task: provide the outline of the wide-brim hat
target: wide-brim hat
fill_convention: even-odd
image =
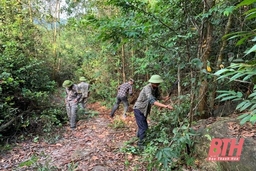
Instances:
[[[86,81],[86,78],[84,77],[80,77],[79,80],[82,81]]]
[[[63,87],[67,88],[71,86],[72,84],[73,86],[73,82],[69,80],[65,80],[62,85]]]
[[[152,75],[148,82],[153,83],[162,83],[163,81],[164,80],[160,77],[162,76],[156,75]]]

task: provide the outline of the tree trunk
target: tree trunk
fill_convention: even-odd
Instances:
[[[32,17],[33,19],[32,12],[32,8],[31,1],[30,0],[28,1],[29,5],[28,3],[29,7],[29,10],[30,20],[31,24],[33,21]]]
[[[181,87],[180,83],[181,77],[180,72],[181,68],[180,70],[180,65],[178,65],[178,68],[177,77],[179,81],[178,82],[178,97],[180,97],[181,93]],[[180,98],[178,98],[178,105],[180,105],[181,101],[180,102]]]
[[[199,50],[200,58],[203,63],[203,68],[206,68],[207,66],[207,62],[209,58],[211,52],[212,36],[213,32],[213,28],[209,18],[203,21],[202,26],[203,26],[201,36],[201,44]],[[198,110],[201,116],[201,118],[206,118],[209,116],[207,110],[207,97],[208,83],[207,79],[202,76],[201,79],[201,84],[199,90],[199,96],[197,99],[199,100],[198,105]],[[210,8],[214,6],[215,2],[214,0],[204,0],[204,12],[208,12]]]
[[[193,121],[194,111],[195,99],[195,95],[196,85],[195,87],[196,81],[191,81],[190,97],[190,104],[189,119],[189,125],[191,126]],[[190,75],[191,73],[191,79],[193,78],[197,78],[194,73],[193,69],[191,67]]]
[[[122,45],[122,72],[123,82],[127,81],[126,80],[125,69],[125,47],[126,46]]]
[[[132,56],[131,65],[132,65],[131,68],[132,68],[131,71],[131,75],[133,78],[134,74],[134,64],[133,60],[134,54],[134,50],[132,46],[131,51],[131,58]]]
[[[216,80],[217,82],[217,78],[218,77],[214,76],[213,86],[210,100],[210,109],[213,115],[213,112],[215,103],[216,93],[217,85]],[[227,40],[225,39],[223,39],[221,48],[220,49],[218,56],[217,55],[216,69],[220,69],[220,65],[222,64],[223,58],[223,53],[225,48],[227,44]],[[232,15],[229,15],[229,17],[225,28],[224,35],[228,34],[231,26]]]

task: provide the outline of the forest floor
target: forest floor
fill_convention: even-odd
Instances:
[[[116,112],[114,118],[109,118],[110,110],[99,103],[92,103],[87,105],[89,112],[81,115],[79,112],[77,126],[76,130],[71,130],[68,122],[61,128],[52,133],[50,141],[42,135],[39,137],[36,135],[29,140],[24,141],[17,143],[8,150],[0,154],[0,170],[3,171],[143,171],[147,170],[147,163],[143,161],[144,156],[141,154],[136,145],[137,141],[136,135],[137,127],[133,113],[131,109],[129,109],[128,116],[124,119],[122,115],[123,110],[122,105]],[[252,137],[256,138],[256,125],[252,126],[245,125],[240,127],[237,123],[229,122],[228,125],[228,130],[230,130],[233,135],[240,135],[246,137]],[[213,120],[210,118],[198,125],[208,125],[214,123],[216,119]],[[153,124],[153,121],[149,122],[149,126]]]
[[[64,125],[63,129],[60,133],[58,140],[53,143],[48,143],[45,141],[37,141],[39,142],[29,141],[23,142],[16,144],[14,148],[5,153],[0,155],[0,170],[12,171],[17,170],[21,171],[26,170],[39,170],[84,171],[119,171],[146,170],[140,160],[140,155],[122,152],[122,148],[128,141],[132,141],[131,145],[134,145],[134,149],[136,149],[136,138],[135,138],[137,126],[136,127],[135,119],[132,113],[128,113],[128,115],[124,120],[122,117],[122,109],[117,110],[113,119],[109,117],[110,110],[106,108],[98,103],[94,103],[92,104],[88,104],[89,111],[95,111],[98,113],[94,117],[90,117],[86,119],[79,119],[76,130],[70,130],[68,123]]]

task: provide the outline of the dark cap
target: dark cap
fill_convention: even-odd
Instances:
[[[134,80],[131,78],[128,80],[134,83]]]

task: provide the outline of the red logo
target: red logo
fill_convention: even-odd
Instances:
[[[219,139],[215,138],[217,139],[212,139],[210,146],[210,147],[207,160],[210,161],[239,161],[240,159],[241,154],[244,141],[244,140],[242,137],[238,143],[236,139]],[[235,150],[236,148],[236,152]]]

